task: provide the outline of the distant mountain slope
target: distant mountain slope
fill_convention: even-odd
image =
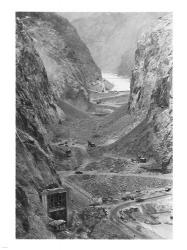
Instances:
[[[135,65],[132,74],[130,96],[128,106],[129,115],[137,117],[138,114],[142,114],[138,125],[134,129],[131,123],[132,128],[130,132],[119,140],[109,146],[109,148],[124,155],[125,154],[135,155],[139,154],[149,158],[155,159],[158,168],[164,172],[172,171],[172,90],[172,18],[170,14],[158,20],[155,25],[142,35],[138,43],[135,55]]]
[[[21,18],[25,28],[33,40],[33,43],[43,62],[46,69],[48,78],[53,90],[53,92],[57,98],[61,98],[66,99],[74,105],[80,105],[80,109],[87,109],[89,97],[88,89],[95,89],[94,85],[101,85],[101,72],[93,60],[88,49],[84,43],[83,43],[75,29],[68,21],[68,20],[53,13],[35,12],[18,12],[17,17]],[[100,91],[102,90],[103,86],[101,86]]]
[[[80,13],[60,13],[70,19],[72,23],[76,28],[81,38],[86,44],[90,50],[93,57],[98,66],[103,70],[101,71],[119,73],[123,75],[130,75],[134,62],[134,53],[136,48],[136,44],[139,36],[142,32],[145,27],[150,25],[156,18],[165,14],[165,13],[144,12],[124,13],[114,13],[116,12],[106,13],[108,12],[100,13],[83,13],[82,18]]]
[[[89,16],[93,15],[93,12],[57,12],[58,15],[59,13],[59,15],[64,17],[68,19],[70,22],[76,19],[89,17]]]

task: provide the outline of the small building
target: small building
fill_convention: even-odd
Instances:
[[[68,200],[69,192],[67,189],[61,188],[54,188],[52,189],[47,189],[42,192],[42,202],[48,216],[50,218],[54,220],[64,220],[67,225],[69,220],[68,217]]]

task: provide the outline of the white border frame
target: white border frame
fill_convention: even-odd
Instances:
[[[182,192],[186,190],[187,166],[185,157],[186,153],[186,130],[187,126],[186,121],[186,103],[187,83],[185,74],[187,65],[186,60],[187,41],[186,36],[187,24],[186,20],[187,12],[185,1],[158,0],[154,1],[148,0],[132,0],[128,1],[122,0],[109,1],[105,0],[97,0],[93,1],[85,0],[69,0],[65,1],[61,0],[45,1],[34,0],[28,1],[12,1],[8,0],[1,3],[1,13],[0,17],[1,33],[1,60],[0,58],[1,66],[1,96],[0,100],[1,114],[1,152],[1,198],[0,213],[1,217],[0,224],[1,229],[0,238],[0,247],[11,249],[29,249],[45,247],[45,249],[65,248],[88,249],[99,249],[106,248],[111,249],[115,248],[146,249],[152,250],[186,248],[186,207],[186,194]],[[71,12],[75,11],[80,12],[133,12],[137,11],[148,12],[173,12],[174,22],[174,120],[174,240],[136,240],[132,241],[126,240],[53,240],[15,240],[15,141],[15,17],[14,19],[15,11],[38,11]]]

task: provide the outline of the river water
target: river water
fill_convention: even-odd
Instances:
[[[125,91],[130,90],[130,79],[122,77],[123,76],[118,76],[117,74],[109,73],[102,73],[103,78],[104,78],[113,84],[114,84],[114,86],[112,90],[119,91]]]

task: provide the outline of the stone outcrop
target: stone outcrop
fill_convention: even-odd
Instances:
[[[17,19],[16,32],[16,238],[54,238],[54,236],[47,228],[47,222],[46,215],[43,208],[41,200],[41,194],[42,190],[50,186],[57,187],[61,185],[60,180],[53,166],[53,162],[51,160],[51,152],[48,143],[50,139],[50,127],[58,124],[60,119],[63,119],[64,115],[63,111],[58,106],[54,101],[51,88],[48,80],[46,71],[39,55],[33,45],[33,41],[28,35],[23,26],[22,22]]]
[[[151,31],[145,34],[139,42],[138,45],[135,56],[135,67],[132,74],[131,87],[131,91],[129,103],[129,108],[130,112],[136,112],[136,110],[148,111],[147,118],[147,122],[152,124],[152,128],[150,132],[148,146],[153,153],[153,155],[163,170],[170,169],[172,161],[172,25],[171,16],[165,16],[159,20],[157,25],[151,29]]]
[[[170,107],[170,102],[172,74],[172,33],[171,20],[170,16],[166,16],[159,19],[156,26],[151,27],[141,38],[138,43],[137,48],[135,55],[135,66],[133,70],[131,80],[130,91],[129,110],[132,112],[139,110],[148,110],[155,107],[166,108]]]
[[[130,96],[128,106],[129,113],[136,116],[141,113],[138,127],[137,126],[126,136],[119,141],[116,146],[116,150],[131,154],[138,154],[146,156],[148,158],[153,158],[156,162],[155,168],[165,172],[171,171],[172,167],[172,25],[172,19],[171,15],[167,15],[158,19],[157,23],[144,33],[138,43],[135,55],[135,65],[132,73],[130,91]]]
[[[27,32],[33,40],[33,44],[44,64],[51,87],[56,99],[61,99],[69,101],[71,104],[75,105],[83,110],[87,109],[89,105],[89,89],[94,90],[96,85],[100,92],[103,90],[102,79],[100,70],[94,62],[88,49],[84,43],[83,43],[75,29],[68,21],[68,20],[53,13],[22,12],[18,12],[17,15],[22,21]]]
[[[52,13],[16,13],[16,238],[55,238],[54,234],[48,230],[48,218],[42,204],[41,197],[41,193],[44,189],[57,187],[61,186],[61,182],[56,172],[56,153],[53,147],[53,142],[62,137],[63,121],[71,119],[86,119],[88,116],[86,112],[81,111],[89,108],[89,89],[94,85],[101,85],[100,92],[104,88],[101,76],[100,70],[95,64],[87,48],[80,39],[75,29],[67,20]],[[62,152],[65,167],[75,167],[77,163],[73,157],[68,161]]]

